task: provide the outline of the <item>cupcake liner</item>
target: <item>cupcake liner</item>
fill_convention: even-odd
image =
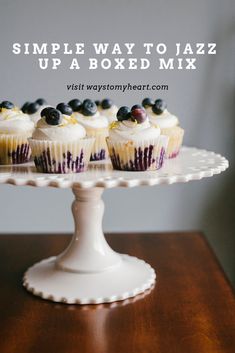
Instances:
[[[109,157],[108,150],[106,142],[106,139],[108,135],[108,130],[107,128],[97,129],[91,129],[86,128],[87,136],[95,138],[95,141],[91,151],[90,161],[95,161],[107,159]]]
[[[31,153],[31,150],[28,141],[28,136],[8,135],[0,135],[0,165],[9,165],[25,163],[29,161]]]
[[[164,160],[165,152],[167,147],[168,141],[168,137],[161,135],[156,139],[147,140],[135,142],[132,141],[128,142],[120,142],[112,141],[109,137],[106,139],[112,164],[114,169],[120,170],[133,171],[137,171],[156,170],[161,168],[163,164]]]
[[[181,127],[176,126],[176,127],[173,128],[161,129],[161,133],[164,135],[168,136],[169,138],[168,146],[166,152],[166,158],[174,158],[178,155],[183,141],[184,131]]]
[[[70,173],[77,173],[84,172],[87,168],[89,161],[92,147],[94,143],[94,138],[87,138],[79,140],[70,142],[46,141],[37,140],[33,139],[28,139],[32,150],[32,154],[36,168],[38,172],[49,173],[65,174]]]

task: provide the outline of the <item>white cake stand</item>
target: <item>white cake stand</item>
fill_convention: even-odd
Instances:
[[[50,186],[60,188],[72,188],[75,198],[72,208],[75,224],[75,232],[69,245],[61,255],[43,260],[29,268],[24,276],[23,283],[27,290],[44,299],[71,304],[94,304],[117,301],[136,296],[137,294],[142,293],[153,285],[156,277],[155,272],[151,266],[143,261],[131,256],[117,253],[110,248],[105,239],[102,229],[102,220],[104,209],[104,204],[101,198],[104,188],[121,187],[148,186],[162,184],[170,184],[178,182],[186,182],[212,176],[220,173],[228,167],[228,161],[223,157],[212,152],[191,148],[183,147],[179,156],[171,160],[166,160],[164,167],[158,171],[146,172],[133,172],[113,171],[110,162],[95,162],[91,163],[88,171],[80,174],[61,175],[43,174],[37,173],[32,163],[10,167],[11,166],[0,166],[0,183],[6,183],[16,185],[28,185],[40,187]]]

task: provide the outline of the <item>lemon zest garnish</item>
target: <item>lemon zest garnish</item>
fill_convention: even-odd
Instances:
[[[119,123],[118,121],[114,121],[109,124],[109,129],[113,129],[117,127],[118,127]]]
[[[5,109],[8,111],[8,115],[7,113],[3,118],[3,120],[9,120],[12,116],[11,117],[10,113],[8,109]],[[3,107],[3,109],[4,109],[4,108]]]
[[[136,119],[130,121],[133,121],[135,124],[136,126],[138,123]]]
[[[76,119],[77,118],[75,118],[71,116],[71,118],[70,119],[72,124],[77,124],[78,123]]]
[[[59,125],[58,127],[63,127],[68,125],[71,124],[75,125],[79,123],[77,121],[74,117],[70,116],[64,116],[64,119],[66,122]]]
[[[1,108],[1,112],[6,112],[10,110],[6,108]]]

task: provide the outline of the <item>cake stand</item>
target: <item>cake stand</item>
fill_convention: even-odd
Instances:
[[[223,157],[215,153],[195,148],[183,147],[180,154],[177,158],[165,161],[165,165],[159,171],[143,172],[134,172],[114,171],[109,161],[92,162],[87,172],[79,174],[59,175],[37,173],[32,163],[15,166],[0,166],[0,183],[6,183],[20,186],[25,185],[41,187],[72,188],[75,198],[72,205],[72,210],[75,223],[75,232],[69,245],[60,255],[51,257],[35,264],[26,271],[23,280],[23,285],[36,296],[56,302],[61,302],[69,304],[94,304],[118,301],[133,297],[147,290],[154,284],[156,276],[154,269],[144,261],[125,254],[119,254],[111,249],[105,239],[102,229],[102,221],[104,206],[101,196],[105,188],[121,187],[148,186],[163,184],[170,184],[178,182],[186,182],[212,176],[220,173],[228,167],[228,161]]]

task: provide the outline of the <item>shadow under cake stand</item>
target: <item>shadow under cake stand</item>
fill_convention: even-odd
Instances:
[[[220,173],[228,167],[228,161],[223,157],[215,153],[193,148],[183,147],[180,154],[177,158],[165,161],[165,165],[159,171],[145,172],[134,172],[114,171],[109,161],[92,162],[87,172],[79,174],[41,174],[36,172],[32,163],[14,166],[0,166],[0,183],[6,183],[20,186],[27,185],[42,187],[72,188],[75,198],[72,205],[72,210],[75,223],[75,231],[69,246],[59,255],[43,260],[29,268],[24,275],[23,285],[36,296],[56,302],[62,302],[70,304],[90,304],[107,303],[126,299],[144,292],[154,284],[156,276],[154,269],[147,263],[135,257],[124,254],[120,254],[112,250],[106,241],[102,229],[102,221],[104,206],[101,196],[105,188],[121,187],[148,186],[163,184],[170,184],[178,182],[186,182],[212,176]]]

